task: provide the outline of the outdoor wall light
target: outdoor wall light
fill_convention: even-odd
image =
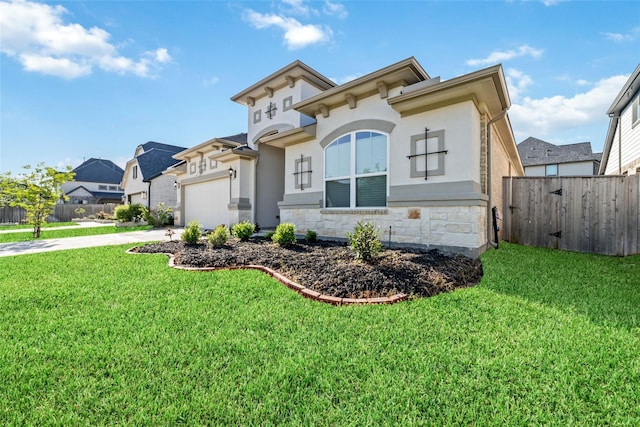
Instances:
[[[175,189],[179,189],[180,188],[180,184],[176,181],[175,180],[173,185]]]
[[[237,171],[235,170],[231,167],[230,166],[228,170],[230,179],[232,178],[235,179],[237,175]]]

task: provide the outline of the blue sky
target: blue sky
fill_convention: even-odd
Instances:
[[[63,2],[0,1],[0,171],[19,173],[23,165],[44,162],[49,166],[79,165],[86,157],[108,158],[122,166],[131,158],[137,145],[153,141],[189,147],[209,139],[247,131],[246,109],[230,101],[230,97],[297,58],[340,84],[414,55],[430,75],[445,80],[499,63],[503,65],[513,106],[509,111],[517,143],[530,135],[557,144],[591,141],[594,151],[602,150],[608,124],[606,111],[640,60],[640,2],[634,1],[394,1],[315,1],[289,0],[268,2],[178,1],[83,1]]]

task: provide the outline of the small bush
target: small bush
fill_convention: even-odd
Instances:
[[[243,221],[243,222],[236,224],[232,227],[232,234],[236,237],[242,241],[246,241],[254,234],[255,230],[255,225],[248,221]]]
[[[317,242],[317,234],[316,232],[312,230],[308,230],[305,235],[305,240],[308,242],[313,243]]]
[[[112,219],[112,214],[111,214],[107,212],[101,211],[96,214],[96,218],[99,219],[104,220],[108,220]]]
[[[79,218],[83,218],[86,211],[84,208],[79,207],[75,209],[74,212],[77,216]]]
[[[173,225],[172,207],[166,207],[164,203],[160,202],[157,207],[152,209],[146,213],[145,218],[148,224],[157,227],[163,227],[169,225]]]
[[[354,233],[348,233],[347,235],[350,245],[354,251],[357,259],[361,259],[366,262],[370,262],[382,251],[382,244],[379,235],[379,231],[372,222],[365,222],[359,221],[354,229]]]
[[[132,222],[130,221],[138,222],[143,219],[148,215],[148,211],[145,207],[140,204],[134,203],[136,204],[120,205],[115,208],[114,213],[115,218],[121,222]]]
[[[295,225],[291,223],[282,223],[278,225],[274,234],[272,237],[272,241],[283,247],[286,247],[296,242],[295,229]]]
[[[181,236],[182,240],[189,244],[196,244],[199,240],[202,235],[202,231],[200,223],[197,221],[191,221],[185,229]]]
[[[129,222],[133,221],[133,218],[132,213],[129,208],[129,205],[120,205],[116,207],[114,211],[114,215],[117,220],[121,222]]]
[[[222,246],[227,243],[230,237],[230,233],[228,229],[225,225],[219,225],[213,232],[208,235],[208,240],[210,244],[214,247],[218,247]]]

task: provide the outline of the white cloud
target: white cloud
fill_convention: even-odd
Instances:
[[[203,80],[202,85],[206,87],[215,85],[219,82],[219,78],[216,76],[211,77],[211,78]]]
[[[605,38],[616,42],[633,41],[640,38],[640,27],[636,27],[627,33],[612,33],[608,32],[604,33]]]
[[[519,103],[514,103],[508,112],[518,141],[532,135],[542,138],[568,130],[590,125],[600,121],[605,126],[608,119],[606,113],[614,98],[619,92],[627,80],[628,76],[619,75],[600,80],[591,87],[588,91],[576,94],[572,97],[556,96],[537,99],[526,97]]]
[[[516,69],[510,68],[506,70],[506,80],[508,87],[511,100],[514,101],[518,100],[523,92],[526,92],[527,88],[533,84],[531,77]]]
[[[348,12],[343,4],[326,0],[323,7],[323,12],[327,15],[332,16],[336,16],[341,19],[344,19],[348,17]]]
[[[325,42],[331,39],[332,33],[331,29],[311,24],[304,25],[295,19],[284,16],[273,14],[264,14],[247,9],[244,17],[251,25],[258,29],[262,29],[271,27],[275,27],[284,31],[284,42],[290,50],[300,49],[309,45]]]
[[[471,59],[466,61],[466,65],[474,66],[494,64],[510,60],[517,57],[528,56],[535,58],[539,58],[545,50],[541,49],[537,49],[527,45],[523,45],[515,49],[504,51],[493,51],[488,57],[480,59]]]
[[[51,5],[20,0],[14,0],[10,2],[0,2],[0,52],[14,58],[20,62],[25,70],[71,79],[91,74],[94,67],[122,74],[133,74],[143,77],[153,77],[159,68],[159,64],[170,62],[171,58],[166,48],[160,48],[153,52],[145,52],[141,59],[135,60],[118,54],[118,48],[109,42],[111,35],[105,30],[95,27],[88,29],[77,23],[65,23],[64,16],[68,11],[60,5]]]
[[[308,6],[304,4],[304,0],[282,0],[283,3],[288,6],[287,11],[289,13],[295,14],[303,16],[308,16],[312,14],[317,14],[317,12]]]

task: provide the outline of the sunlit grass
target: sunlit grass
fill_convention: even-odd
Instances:
[[[638,425],[640,421],[640,329],[637,300],[640,257],[610,258],[505,245],[484,255],[485,277],[477,287],[389,306],[335,307],[307,300],[258,271],[189,272],[169,269],[164,255],[125,255],[126,245],[0,258],[0,424],[63,425],[88,424],[174,425],[179,423],[213,425],[544,425]],[[608,292],[612,283],[616,283],[604,309],[597,299]],[[565,294],[562,284],[582,287]],[[562,283],[549,284],[561,276]]]
[[[4,224],[0,226],[0,230],[28,229],[33,229],[33,225],[27,224],[12,224],[10,225]],[[62,227],[78,225],[78,223],[74,222],[52,222],[50,223],[45,223],[41,228]]]
[[[73,237],[97,235],[109,234],[136,231],[147,230],[152,228],[151,226],[123,227],[117,227],[113,226],[85,227],[71,227],[67,229],[53,230],[42,229],[40,240],[47,239]],[[4,233],[0,233],[0,243],[18,242],[25,241],[34,240],[32,231],[24,231],[26,232]]]

